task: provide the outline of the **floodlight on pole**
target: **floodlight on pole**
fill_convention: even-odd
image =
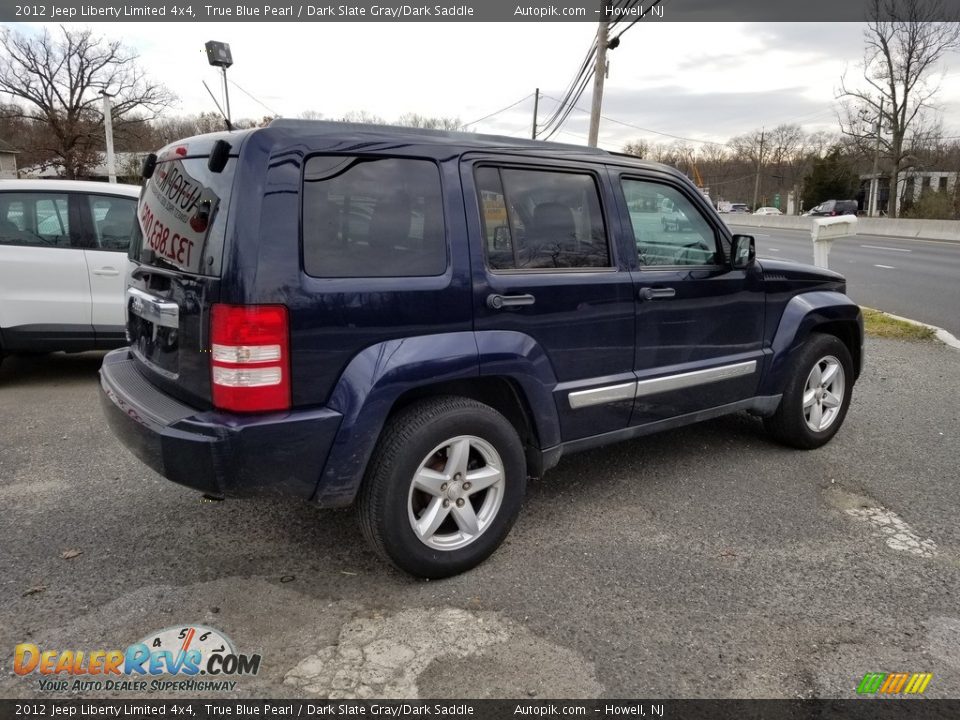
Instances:
[[[116,174],[112,122],[112,109],[111,98],[114,96],[105,91],[107,90],[101,90],[99,94],[103,97],[103,111],[106,141],[106,160],[108,179],[110,183],[116,184],[117,180]]]
[[[232,129],[231,115],[226,70],[233,64],[232,55],[229,44],[212,40],[205,43],[205,47],[208,60],[208,63],[212,66],[221,68],[226,115],[225,119],[228,129]]]

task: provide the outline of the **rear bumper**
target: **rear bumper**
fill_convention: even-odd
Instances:
[[[101,403],[112,431],[142,462],[172,481],[215,496],[249,496],[280,495],[308,499],[313,496],[341,421],[341,415],[328,409],[246,416],[199,410],[179,402],[159,390],[141,375],[126,348],[106,354],[101,369]]]

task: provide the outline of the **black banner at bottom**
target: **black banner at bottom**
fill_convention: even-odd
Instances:
[[[0,720],[11,718],[166,718],[190,720],[249,718],[414,718],[478,719],[523,718],[611,718],[690,720],[796,720],[809,718],[862,720],[960,718],[960,700],[913,699],[909,700],[872,698],[856,700],[562,700],[334,700],[166,700],[0,700]]]

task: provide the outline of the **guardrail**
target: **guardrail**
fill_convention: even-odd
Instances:
[[[857,233],[861,235],[872,235],[892,237],[960,241],[960,221],[875,218],[859,217]],[[721,218],[729,225],[763,228],[777,228],[812,231],[814,216],[768,216],[745,214],[721,214]]]

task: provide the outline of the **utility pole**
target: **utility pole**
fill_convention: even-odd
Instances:
[[[764,141],[765,137],[765,129],[762,128],[760,141],[758,162],[757,167],[753,200],[752,210],[756,212],[759,193],[760,177],[762,166]]]
[[[879,194],[879,179],[878,172],[880,148],[884,98],[881,95],[879,112],[876,124],[876,138],[875,153],[873,167],[873,176],[871,180],[871,187],[868,211],[868,216],[873,218],[876,214]]]
[[[111,96],[103,89],[100,93],[103,99],[103,110],[106,140],[106,162],[109,182],[115,184],[117,181],[116,174],[114,148],[113,137]]]
[[[601,0],[601,18],[598,29],[594,76],[594,82],[588,143],[592,147],[596,147],[598,142],[599,127],[604,83],[606,72],[606,54],[608,47],[608,32],[609,28],[608,11],[611,6],[611,0]]]
[[[533,114],[532,133],[531,137],[535,140],[537,135],[537,118],[538,114],[539,94],[539,88],[536,88],[535,93],[535,98]]]

